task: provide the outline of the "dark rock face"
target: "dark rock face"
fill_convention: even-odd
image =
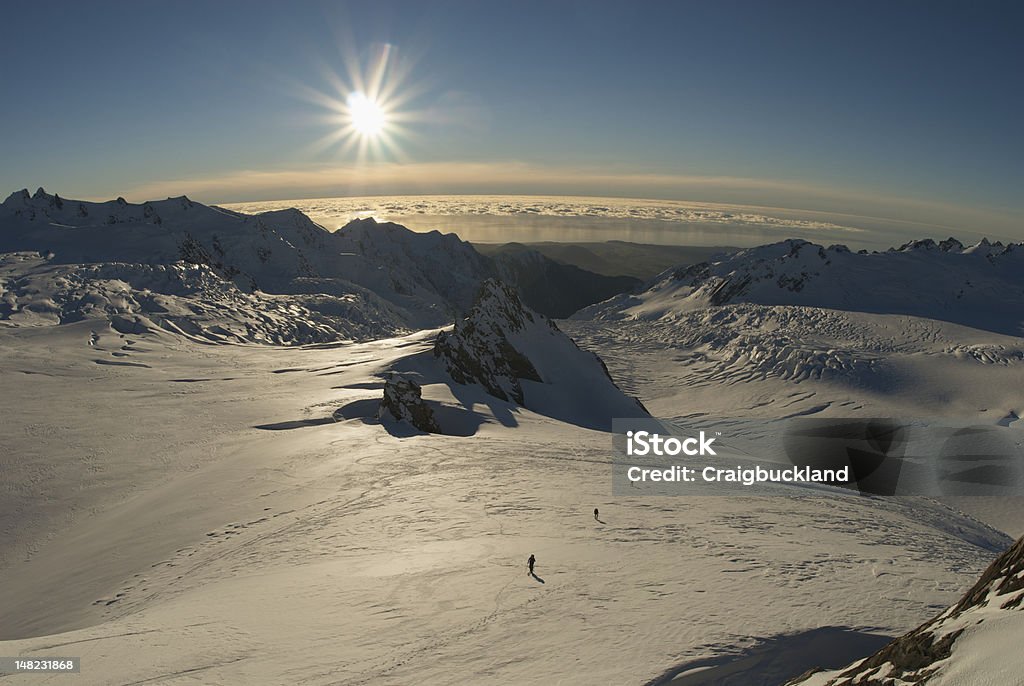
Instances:
[[[987,568],[978,581],[951,610],[950,617],[955,617],[972,608],[994,601],[996,597],[1006,595],[1024,588],[1024,536],[1001,555]],[[1017,608],[1021,598],[1016,598],[1001,605],[1003,609]]]
[[[868,686],[884,686],[895,683],[891,677],[899,677],[904,683],[917,684],[925,684],[935,671],[932,665],[951,656],[952,646],[963,630],[957,630],[940,638],[930,631],[923,626],[891,643],[855,668],[843,673],[843,676],[852,676],[876,669],[888,663],[892,664],[892,669],[885,678],[881,680],[870,677],[860,679],[856,683]]]
[[[479,383],[490,394],[500,399],[523,404],[524,400],[520,379],[543,381],[531,361],[509,342],[508,334],[522,331],[525,327],[539,323],[533,313],[524,308],[515,290],[503,283],[492,279],[484,283],[468,317],[456,323],[452,331],[439,333],[434,348],[434,356],[444,362],[447,372],[455,382],[462,384]],[[546,325],[554,327],[548,320]]]
[[[953,237],[949,237],[948,239],[942,241],[938,244],[940,249],[945,252],[962,252],[965,246],[960,241]]]
[[[422,398],[420,385],[413,379],[396,375],[386,381],[380,406],[379,415],[382,419],[389,415],[394,420],[407,422],[419,430],[429,433],[441,433],[440,429],[430,408]]]
[[[971,589],[966,592],[959,602],[939,615],[892,642],[870,657],[841,672],[827,683],[831,685],[855,683],[861,686],[891,686],[895,684],[926,684],[940,669],[940,662],[951,657],[955,644],[964,630],[956,625],[957,620],[962,625],[962,616],[983,607],[1020,612],[1022,596],[1016,592],[1024,588],[1024,538],[1021,538],[990,565]],[[796,686],[810,675],[806,674],[786,684]],[[892,666],[881,676],[876,676],[878,669],[887,664]],[[999,599],[1012,594],[1011,598]]]
[[[520,244],[511,243],[504,246],[492,255],[499,276],[504,281],[515,286],[527,307],[543,315],[554,318],[567,318],[580,309],[618,294],[631,291],[643,284],[640,279],[628,276],[610,276],[594,273],[570,264],[562,264]]]

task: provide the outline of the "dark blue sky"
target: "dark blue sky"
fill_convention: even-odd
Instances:
[[[1019,3],[869,2],[552,2],[268,3],[244,2],[143,2],[6,3],[0,79],[4,95],[0,116],[0,185],[9,190],[40,184],[74,198],[188,193],[212,201],[374,192],[504,192],[609,194],[779,205],[918,219],[1020,225],[1024,176],[1022,7]],[[355,54],[365,69],[382,44],[392,45],[393,65],[407,67],[394,95],[408,98],[395,112],[406,134],[367,152],[315,144],[340,126],[326,121],[328,110],[300,96],[311,89],[345,101],[326,75],[348,79],[343,54]]]

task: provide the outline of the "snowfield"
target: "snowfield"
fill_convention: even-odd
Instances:
[[[521,410],[485,423],[470,438],[436,435],[394,436],[373,419],[383,383],[378,374],[400,357],[429,349],[434,335],[311,348],[206,345],[166,334],[132,337],[85,322],[51,329],[6,327],[2,331],[4,387],[0,412],[10,444],[4,451],[2,653],[16,655],[80,654],[86,683],[375,683],[651,683],[694,662],[734,655],[766,639],[829,627],[894,636],[954,600],[1008,539],[1004,535],[933,502],[825,496],[756,499],[610,497],[609,436]],[[538,557],[538,582],[525,574],[525,558]]]
[[[935,637],[963,627],[934,684],[1003,684],[1024,630],[1015,607],[995,609],[1020,590],[963,594],[1024,528],[1020,499],[867,498],[829,487],[790,488],[786,497],[612,496],[611,416],[724,419],[734,439],[761,440],[752,427],[789,417],[948,417],[973,420],[1020,442],[1024,359],[1016,248],[925,243],[867,256],[792,241],[665,274],[642,293],[613,298],[555,326],[523,306],[511,288],[488,280],[487,263],[440,234],[417,245],[400,226],[358,223],[337,239],[313,231],[299,213],[243,215],[173,199],[144,206],[75,203],[45,194],[11,196],[0,221],[0,435],[0,656],[82,657],[81,684],[570,684],[777,685],[817,668],[858,669],[886,643],[940,614]],[[117,246],[104,253],[100,226],[82,219],[109,213]],[[1012,556],[984,584],[1021,575]],[[136,232],[152,233],[154,257],[148,260]],[[63,683],[62,675],[34,675],[32,683]],[[192,225],[190,242],[168,226]],[[411,425],[429,415],[434,434]],[[835,672],[812,674],[810,683],[826,683]],[[261,247],[281,256],[261,262]]]

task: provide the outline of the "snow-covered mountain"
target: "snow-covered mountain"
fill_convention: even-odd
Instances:
[[[392,393],[386,387],[383,405],[395,417],[424,416],[419,387],[444,386],[457,402],[441,412],[433,412],[443,433],[465,433],[466,417],[456,407],[471,407],[477,403],[491,407],[489,415],[514,422],[513,415],[520,406],[542,415],[589,428],[608,430],[614,417],[649,417],[639,400],[626,395],[616,386],[601,359],[594,353],[582,350],[550,320],[524,306],[514,288],[494,279],[484,282],[467,317],[456,322],[453,329],[440,332],[430,353],[419,353],[397,363],[393,372],[413,375],[412,382],[389,381]],[[412,423],[421,430],[430,430],[430,422]],[[457,427],[443,420],[445,412],[456,420]],[[395,399],[403,399],[400,409]]]
[[[80,264],[56,264],[36,252],[0,253],[0,322],[18,326],[65,324],[85,320],[107,321],[114,330],[127,334],[169,332],[204,342],[247,342],[285,345],[372,338],[394,330],[401,316],[394,308],[370,293],[361,291],[345,295],[285,295],[241,290],[206,264],[187,263],[151,264],[128,262],[104,262]]]
[[[251,216],[196,203],[184,197],[133,205],[121,199],[103,203],[68,201],[39,189],[33,196],[25,190],[11,195],[0,207],[0,252],[39,251],[46,257],[47,266],[117,263],[121,271],[141,272],[154,266],[198,265],[231,284],[230,296],[237,301],[241,294],[286,296],[298,315],[325,322],[340,335],[384,335],[397,331],[445,324],[468,306],[466,294],[494,272],[491,263],[453,235],[417,233],[396,225],[377,225],[371,220],[357,222],[332,234],[296,210],[279,210]],[[111,309],[117,314],[160,315],[144,308]],[[206,307],[216,307],[216,300],[207,300]],[[231,311],[231,303],[223,303],[223,310]]]
[[[853,252],[841,245],[825,247],[801,240],[791,240],[730,253],[720,259],[662,273],[644,292],[637,295],[620,295],[575,314],[579,319],[673,319],[702,308],[739,303],[805,306],[881,314],[902,314],[947,321],[1005,334],[1020,335],[1024,329],[1024,251],[1021,244],[980,243],[967,247],[952,238],[945,241],[921,240],[882,253]]]
[[[481,255],[468,243],[461,240],[454,234],[443,234],[437,231],[418,233],[394,223],[378,223],[372,218],[354,220],[334,233],[326,233],[333,241],[333,249],[345,254],[357,255],[387,274],[388,282],[375,284],[378,288],[383,287],[402,297],[423,298],[422,292],[435,293],[441,297],[431,303],[446,310],[444,324],[468,309],[472,302],[473,295],[483,280],[494,275],[494,267],[489,259]],[[312,222],[297,210],[291,210],[297,221]]]
[[[185,196],[135,205],[119,199],[101,203],[67,200],[39,189],[34,195],[24,189],[8,197],[0,207],[0,254],[21,254],[4,260],[0,315],[7,320],[63,323],[84,318],[106,317],[131,330],[184,330],[209,340],[303,343],[349,338],[365,339],[444,325],[466,312],[482,280],[500,275],[523,287],[540,305],[557,301],[558,315],[599,300],[634,284],[576,270],[566,278],[548,278],[566,268],[540,255],[533,259],[510,257],[498,264],[452,234],[414,232],[398,224],[377,222],[371,218],[355,220],[335,232],[328,231],[297,210],[274,210],[251,216],[194,202]]]
[[[934,618],[900,637],[871,656],[839,670],[815,673],[787,682],[787,686],[889,686],[926,683],[932,686],[952,686],[960,684],[1020,684],[1021,668],[1019,641],[1024,632],[1024,538],[1021,538],[988,567],[973,587],[955,604]]]

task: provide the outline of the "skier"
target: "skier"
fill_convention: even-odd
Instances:
[[[534,571],[535,557],[532,553],[528,559],[529,574],[533,575]]]

